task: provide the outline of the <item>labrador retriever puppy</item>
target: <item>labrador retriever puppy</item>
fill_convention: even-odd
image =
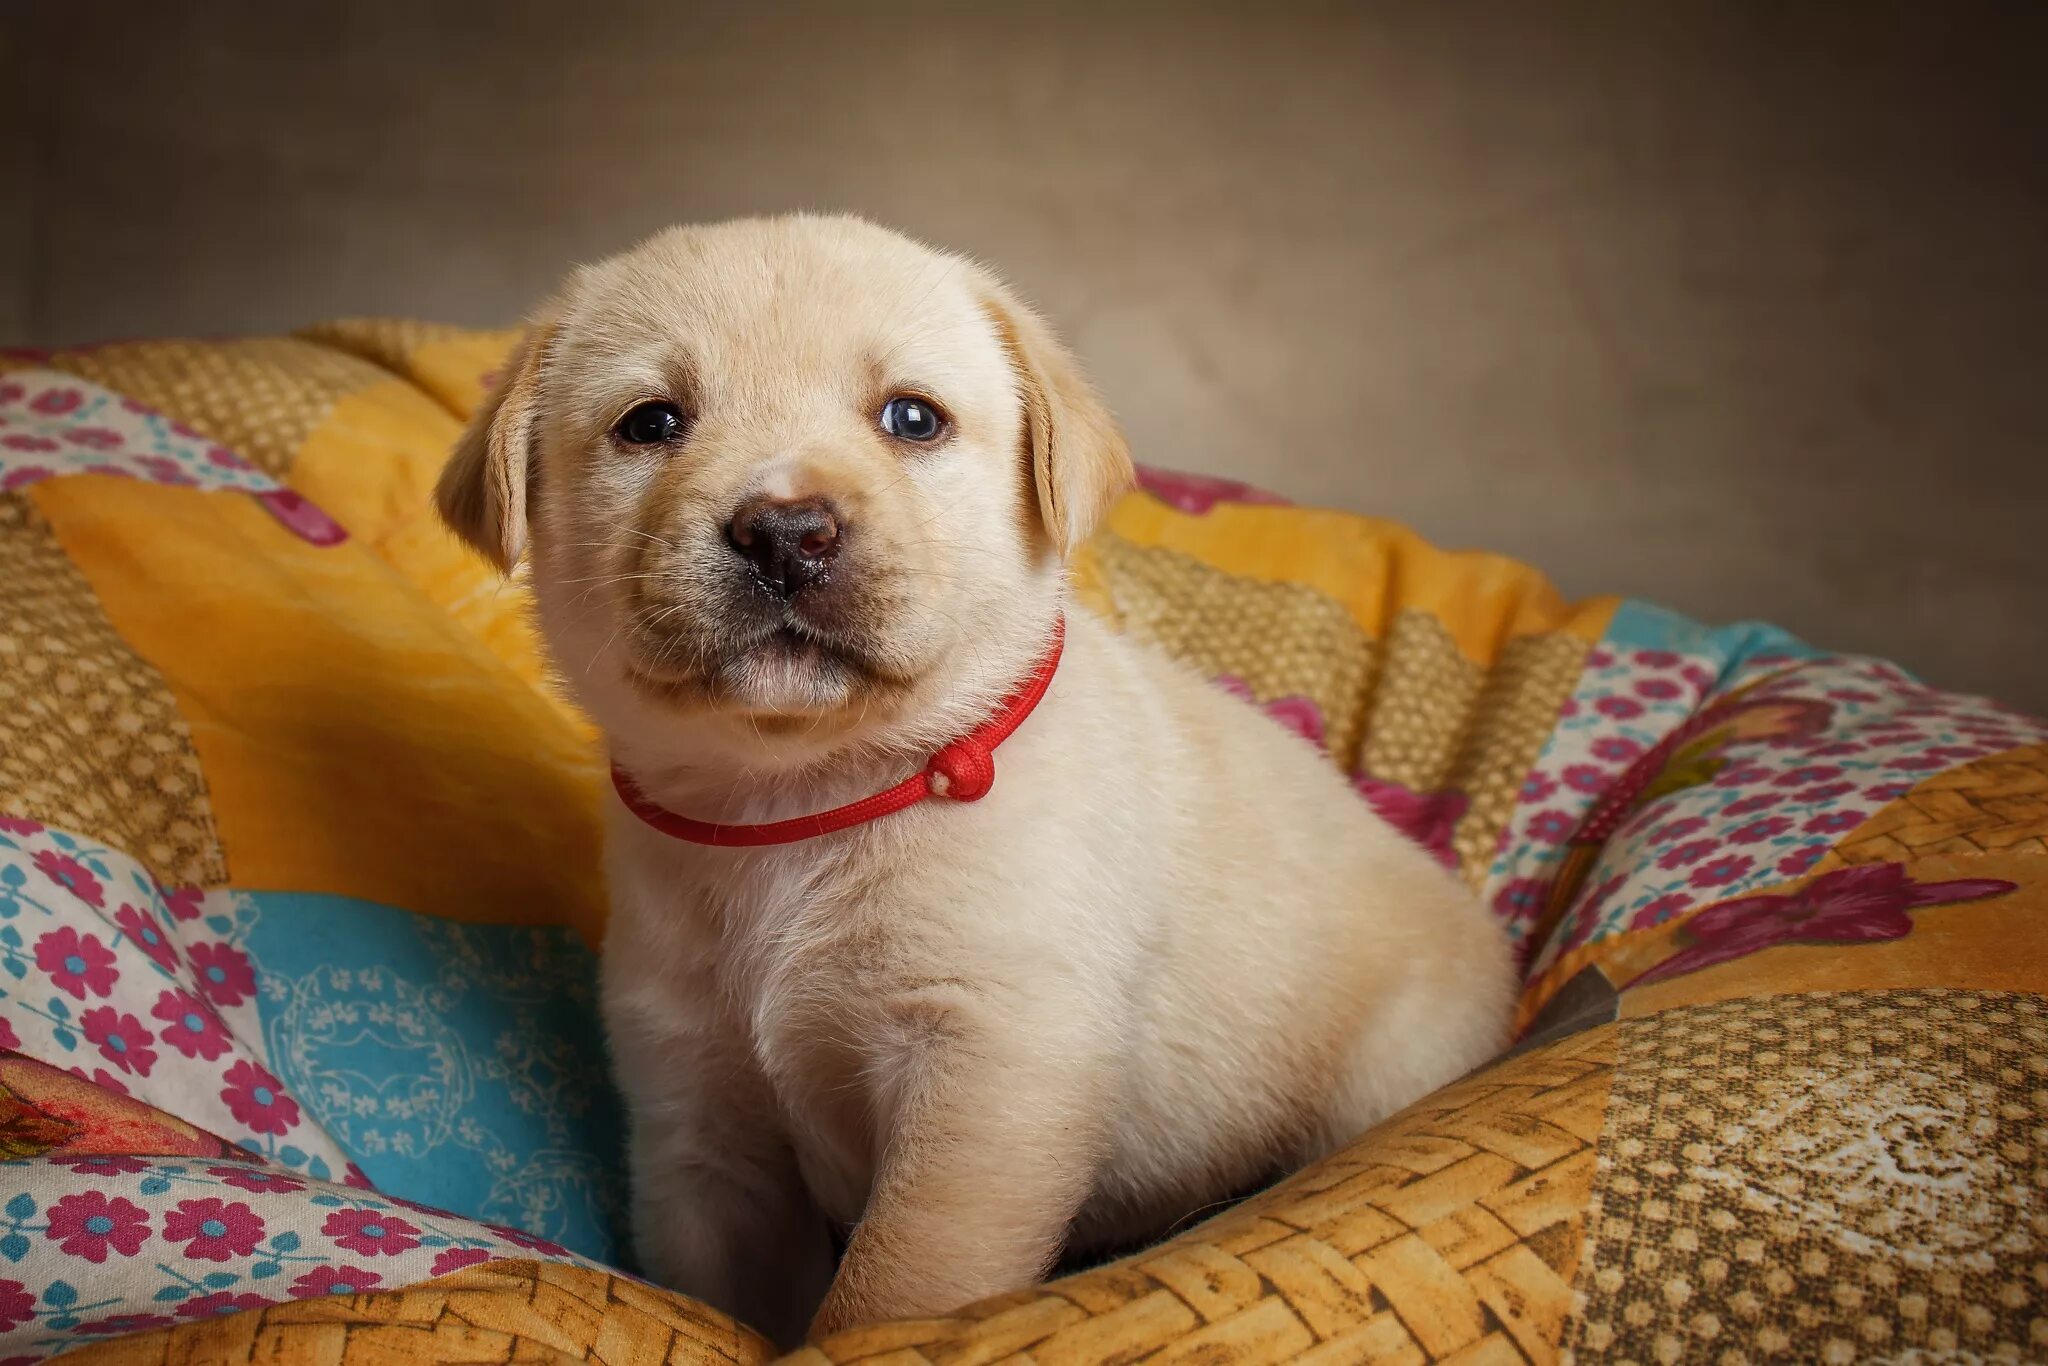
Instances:
[[[1504,1044],[1515,978],[1496,922],[1449,873],[1377,818],[1315,749],[1176,662],[1071,606],[1062,569],[1133,475],[1119,429],[1049,327],[984,268],[851,217],[796,216],[675,229],[568,277],[453,454],[437,494],[447,524],[506,571],[528,558],[542,632],[562,679],[603,731],[615,773],[606,855],[613,908],[604,952],[603,1011],[627,1108],[635,1238],[646,1272],[788,1342],[875,1319],[935,1314],[1034,1282],[1065,1252],[1128,1245],[1332,1148],[1487,1058]],[[833,1228],[852,1231],[835,1271]]]

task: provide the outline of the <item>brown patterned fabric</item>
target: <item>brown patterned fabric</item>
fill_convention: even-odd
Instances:
[[[150,341],[55,353],[50,365],[117,390],[185,424],[271,474],[284,476],[307,437],[324,421],[337,399],[388,378],[375,364],[343,352],[294,338],[264,338],[230,342]]]
[[[1373,685],[1363,722],[1366,737],[1360,753],[1360,765],[1375,777],[1421,791],[1440,788],[1448,776],[1462,731],[1481,686],[1482,670],[1460,654],[1456,642],[1440,620],[1426,613],[1403,612],[1395,616],[1381,648],[1381,667]]]
[[[1566,632],[1516,637],[1503,645],[1498,660],[1486,673],[1470,708],[1462,738],[1441,786],[1466,794],[1471,804],[1456,826],[1452,844],[1465,879],[1477,887],[1489,873],[1503,831],[1514,812],[1523,782],[1555,726],[1559,709],[1574,687],[1587,651],[1586,643]]]
[[[1822,870],[1841,866],[1951,854],[2014,853],[2048,854],[2048,745],[2037,745],[1978,760],[1930,777],[1849,834],[1821,866]]]
[[[1241,678],[1260,701],[1294,695],[1314,701],[1326,722],[1325,741],[1333,756],[1348,769],[1355,763],[1364,719],[1360,706],[1376,670],[1376,648],[1341,603],[1313,589],[1293,584],[1263,583],[1220,572],[1176,551],[1141,546],[1106,532],[1092,542],[1093,569],[1102,590],[1113,600],[1116,621],[1131,634],[1154,643],[1203,673]]]
[[[595,1366],[757,1366],[773,1355],[767,1343],[714,1311],[616,1274],[556,1263],[499,1261],[388,1293],[295,1301],[107,1340],[67,1353],[64,1360],[94,1366],[170,1366],[204,1362],[224,1366],[316,1366],[382,1366],[394,1362],[475,1363],[479,1366],[510,1366],[514,1363],[585,1363]]]
[[[1699,1360],[1816,1362],[2040,1360],[2048,1345],[2040,1295],[2048,1276],[2039,1186],[2048,1167],[2048,1011],[2037,996],[1985,992],[1906,990],[1751,998],[1624,1021],[1578,1291],[1583,1300],[1567,1335],[1568,1359],[1664,1363]]]
[[[188,729],[163,678],[116,634],[88,585],[25,493],[0,493],[0,813],[42,821],[131,853],[170,886],[217,885],[227,880],[226,862],[216,834],[205,780]]]
[[[336,320],[300,329],[293,336],[354,355],[396,374],[407,374],[413,354],[422,347],[464,338],[472,334],[451,326],[415,320],[381,317]]]
[[[1327,750],[1340,766],[1418,791],[1455,790],[1469,800],[1451,841],[1461,872],[1475,885],[1485,877],[1525,775],[1548,737],[1579,673],[1587,645],[1564,632],[1518,636],[1504,643],[1490,669],[1469,661],[1438,617],[1419,611],[1396,612],[1384,641],[1371,640],[1337,599],[1300,584],[1262,582],[1218,571],[1189,556],[1103,533],[1093,541],[1076,577],[1084,598],[1117,625],[1210,675],[1240,678],[1260,703],[1299,697],[1315,704]]]
[[[1583,1034],[1542,1053],[1510,1060],[1409,1108],[1332,1159],[1145,1255],[975,1307],[961,1318],[889,1324],[840,1334],[789,1359],[790,1363],[910,1366],[1004,1361],[1038,1363],[1292,1361],[1337,1366],[1366,1361],[1548,1361],[1567,1313],[1611,1072],[1614,1030]]]

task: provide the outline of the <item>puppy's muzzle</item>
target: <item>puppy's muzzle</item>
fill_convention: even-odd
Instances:
[[[744,503],[734,512],[727,529],[728,540],[754,583],[784,600],[823,583],[841,546],[841,521],[837,510],[828,499],[813,497],[794,500],[758,497]]]

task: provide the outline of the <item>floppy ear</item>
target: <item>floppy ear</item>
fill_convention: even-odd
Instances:
[[[1077,362],[1044,321],[1000,287],[991,288],[984,302],[1009,355],[1025,410],[1025,435],[1040,521],[1061,556],[1070,556],[1084,543],[1113,504],[1134,483],[1134,472],[1127,444],[1119,428]]]
[[[534,324],[512,353],[493,391],[487,396],[458,441],[436,487],[436,502],[441,518],[453,533],[509,574],[526,546],[528,483],[538,420],[540,372],[556,329],[553,319]]]

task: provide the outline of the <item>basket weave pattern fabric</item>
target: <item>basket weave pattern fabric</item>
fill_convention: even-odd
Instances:
[[[588,724],[549,687],[518,580],[503,584],[434,524],[427,497],[441,460],[514,338],[397,320],[352,320],[266,340],[148,343],[0,358],[0,1330],[0,1358],[169,1361],[769,1363],[776,1353],[743,1325],[626,1275],[616,1101],[605,1087],[593,992],[600,772]],[[1295,507],[1231,482],[1149,470],[1072,569],[1083,607],[1183,660],[1325,753],[1373,809],[1460,874],[1500,915],[1528,971],[1513,1052],[1382,1124],[1337,1155],[1130,1258],[932,1320],[861,1326],[787,1358],[823,1364],[1984,1360],[2048,1355],[2048,1209],[2039,1190],[2048,1018],[2048,726],[1987,701],[1942,693],[1879,661],[1827,654],[1764,625],[1709,628],[1634,600],[1564,601],[1535,571],[1493,555],[1446,553],[1383,521]]]

